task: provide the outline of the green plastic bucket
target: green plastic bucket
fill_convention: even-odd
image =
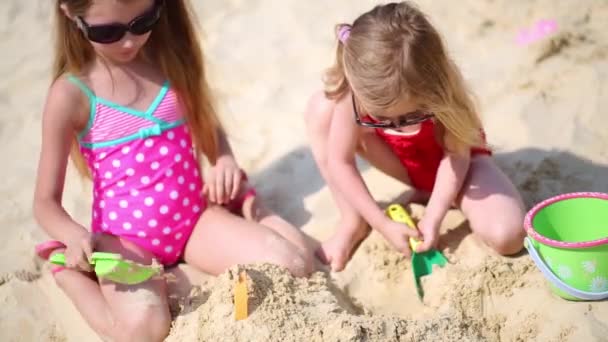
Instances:
[[[550,283],[554,292],[561,297],[570,300],[599,300],[608,299],[608,194],[596,193],[570,193],[551,198],[535,206],[526,216],[524,225],[528,236],[525,243],[531,257],[537,266]]]

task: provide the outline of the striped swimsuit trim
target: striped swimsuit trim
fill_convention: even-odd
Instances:
[[[185,122],[175,110],[177,102],[177,97],[175,93],[169,90],[169,82],[165,81],[156,97],[145,112],[120,105],[105,99],[96,96],[93,91],[75,76],[69,75],[67,79],[80,88],[87,97],[90,103],[89,119],[86,127],[78,136],[80,144],[84,147],[93,148],[107,147],[124,143],[136,139],[141,139],[154,135],[158,135],[167,130],[181,125]]]

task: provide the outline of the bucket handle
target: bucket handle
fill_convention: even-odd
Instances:
[[[584,300],[593,301],[597,301],[605,299],[608,299],[608,291],[602,292],[588,292],[579,290],[570,286],[557,277],[549,268],[542,259],[535,247],[534,242],[531,238],[527,237],[525,239],[525,245],[532,259],[536,265],[548,280],[559,289],[571,296]]]

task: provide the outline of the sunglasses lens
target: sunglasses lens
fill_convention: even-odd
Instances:
[[[126,27],[119,25],[101,25],[97,26],[92,26],[88,28],[88,38],[92,41],[99,43],[106,44],[117,42],[123,38],[126,32]]]
[[[130,28],[130,32],[136,35],[142,35],[147,33],[151,31],[160,18],[160,8],[155,8],[154,10],[134,20]]]

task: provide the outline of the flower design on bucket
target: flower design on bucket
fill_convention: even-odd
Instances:
[[[592,274],[595,273],[596,269],[596,262],[594,261],[583,261],[582,264],[582,266],[586,273]]]
[[[571,268],[565,265],[559,265],[557,271],[558,275],[563,279],[568,279],[572,277],[573,275]]]
[[[608,279],[600,276],[593,278],[591,283],[590,290],[593,292],[602,292],[608,290]]]

